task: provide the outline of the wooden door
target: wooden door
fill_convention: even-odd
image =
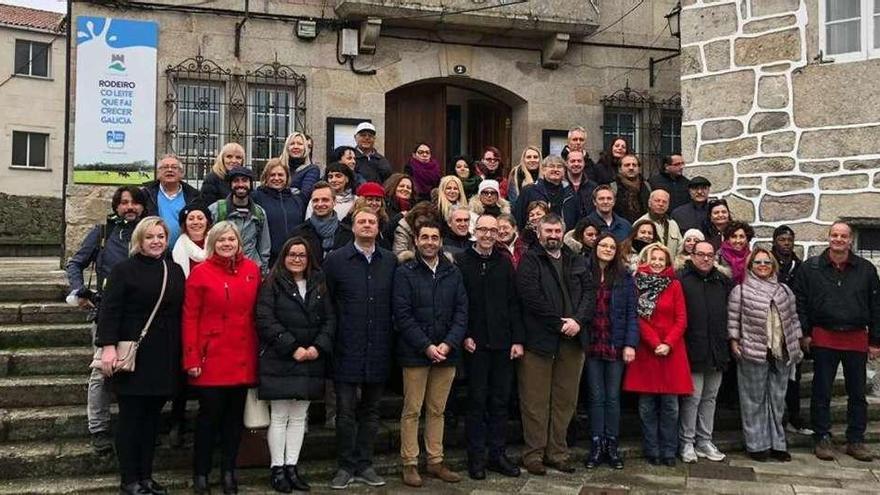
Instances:
[[[420,84],[397,89],[386,94],[386,121],[385,154],[395,171],[402,171],[417,143],[426,142],[431,146],[433,158],[441,164],[441,169],[445,169],[446,161],[446,97],[445,86],[437,84]]]
[[[511,133],[512,113],[510,108],[502,103],[488,100],[470,100],[468,104],[467,128],[468,132],[468,154],[475,159],[482,159],[482,150],[487,146],[494,146],[500,150],[506,167],[506,171],[510,170],[512,162],[518,162],[518,156],[514,159],[511,155]]]

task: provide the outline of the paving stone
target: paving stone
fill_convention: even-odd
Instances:
[[[687,480],[687,486],[688,490],[696,490],[718,494],[735,494],[739,495],[752,494],[758,495],[777,494],[793,494],[794,492],[790,484],[780,484],[723,480],[712,480],[696,478],[692,478]]]

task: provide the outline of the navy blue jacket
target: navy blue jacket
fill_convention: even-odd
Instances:
[[[527,207],[533,201],[541,200],[550,204],[552,212],[559,214],[564,220],[566,229],[573,229],[580,218],[581,209],[579,198],[570,186],[563,185],[561,193],[558,198],[553,198],[548,189],[548,184],[544,179],[540,179],[533,184],[529,185],[522,190],[517,200],[516,213],[517,226],[525,226],[527,222]]]
[[[108,279],[113,267],[120,262],[129,258],[129,245],[133,231],[138,222],[128,222],[114,214],[107,217],[106,224],[98,224],[89,232],[78,250],[69,260],[66,266],[66,273],[71,291],[76,291],[84,286],[83,273],[91,263],[95,262],[97,283],[96,290],[100,293],[103,289],[104,281]]]
[[[399,333],[397,339],[397,351],[398,363],[404,367],[429,366],[433,364],[424,353],[430,345],[446,344],[452,349],[440,366],[454,365],[460,358],[460,350],[467,326],[468,316],[468,300],[461,273],[441,252],[435,274],[422,260],[420,256],[397,267],[394,284],[394,299],[393,303],[395,322]]]
[[[334,305],[337,323],[333,355],[335,380],[347,383],[383,383],[388,379],[392,357],[392,296],[397,259],[392,252],[377,245],[370,264],[351,242],[329,254],[322,265],[328,290]]]
[[[260,186],[252,194],[252,200],[265,210],[270,235],[271,245],[270,251],[269,266],[273,266],[279,252],[295,228],[303,223],[307,203],[301,194],[294,194],[288,187],[280,190],[273,189],[266,186]]]
[[[157,179],[143,184],[142,189],[146,200],[144,216],[159,216],[158,198],[160,183]],[[184,197],[184,204],[187,205],[201,198],[201,192],[185,182],[181,181],[180,184]]]
[[[639,336],[637,306],[638,295],[633,275],[624,269],[619,272],[615,277],[611,290],[610,318],[611,324],[611,343],[618,349],[627,346],[635,349],[639,342]]]
[[[315,185],[320,179],[321,169],[315,164],[309,164],[309,165],[293,172],[293,175],[291,179],[291,188],[296,190],[302,194],[307,200],[310,199]]]

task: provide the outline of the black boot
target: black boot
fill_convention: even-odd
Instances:
[[[602,437],[595,436],[591,438],[590,452],[584,464],[587,469],[593,469],[599,466],[603,462],[605,445]]]
[[[226,495],[234,495],[238,493],[238,488],[237,477],[234,471],[230,470],[222,473],[221,481],[223,493]]]
[[[624,462],[619,450],[619,443],[618,438],[609,436],[605,438],[605,452],[607,461],[610,466],[615,469],[624,469]]]
[[[520,476],[520,469],[518,466],[508,459],[504,453],[490,459],[487,465],[488,470],[501,474],[508,477],[516,477]]]
[[[139,482],[132,482],[134,483],[122,484],[120,486],[120,495],[148,495],[152,493],[142,487]]]
[[[292,493],[292,487],[285,474],[284,468],[280,466],[272,466],[270,472],[270,485],[276,492],[285,493]]]
[[[293,490],[300,491],[310,491],[310,486],[302,477],[299,473],[296,465],[285,465],[283,468],[286,478]]]
[[[145,492],[154,495],[167,495],[168,493],[167,489],[151,478],[146,478],[138,482],[142,487]]]
[[[209,483],[207,475],[193,475],[193,490],[194,494],[199,495],[210,495],[210,490]]]

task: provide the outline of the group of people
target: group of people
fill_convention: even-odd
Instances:
[[[425,475],[454,484],[462,477],[444,463],[444,418],[456,375],[465,375],[468,476],[484,480],[487,471],[519,477],[521,468],[507,456],[505,439],[511,402],[518,403],[524,441],[521,465],[532,475],[575,471],[566,434],[580,402],[589,413],[590,443],[584,466],[624,468],[619,446],[622,391],[637,394],[645,458],[658,466],[726,458],[713,443],[714,408],[723,382],[739,396],[746,450],[755,460],[789,461],[783,418],[798,432],[809,433],[799,414],[799,366],[806,350],[815,360],[810,410],[817,458],[835,458],[830,438],[830,397],[838,365],[843,363],[849,397],[846,453],[863,461],[873,457],[864,444],[866,361],[880,355],[880,281],[873,265],[851,252],[852,228],[839,221],[830,226],[828,249],[802,263],[794,252],[794,230],[777,227],[771,248],[752,246],[753,227],[733,219],[724,200],[709,200],[710,181],[684,177],[681,155],[666,156],[662,172],[644,180],[638,160],[621,137],[594,164],[585,153],[586,131],[573,128],[562,156],[542,156],[538,147],[525,148],[519,164],[507,171],[499,150],[490,146],[476,163],[457,156],[444,176],[427,143],[419,143],[401,174],[374,148],[376,128],[367,122],[356,127],[357,148],[339,147],[325,168],[311,162],[310,139],[299,132],[288,137],[280,157],[267,161],[258,187],[239,144],[224,145],[200,191],[183,182],[183,164],[172,154],[160,159],[156,180],[141,188],[124,186],[116,190],[108,220],[93,229],[68,264],[70,303],[97,310],[94,341],[101,354],[89,380],[88,419],[96,450],[110,450],[110,390],[120,403],[115,440],[123,494],[166,493],[153,477],[152,464],[162,407],[170,399],[177,440],[182,440],[186,397],[193,392],[199,401],[193,452],[193,489],[208,494],[215,447],[219,446],[222,492],[237,493],[236,461],[249,389],[269,405],[270,485],[280,493],[310,489],[299,464],[310,402],[325,399],[335,428],[338,469],[329,486],[341,490],[356,482],[381,487],[386,481],[371,467],[381,402],[391,377],[401,381],[400,450],[403,483],[421,487],[419,425],[424,410]],[[120,343],[136,342],[135,369],[121,367]],[[93,291],[83,275],[93,262],[98,283]]]

